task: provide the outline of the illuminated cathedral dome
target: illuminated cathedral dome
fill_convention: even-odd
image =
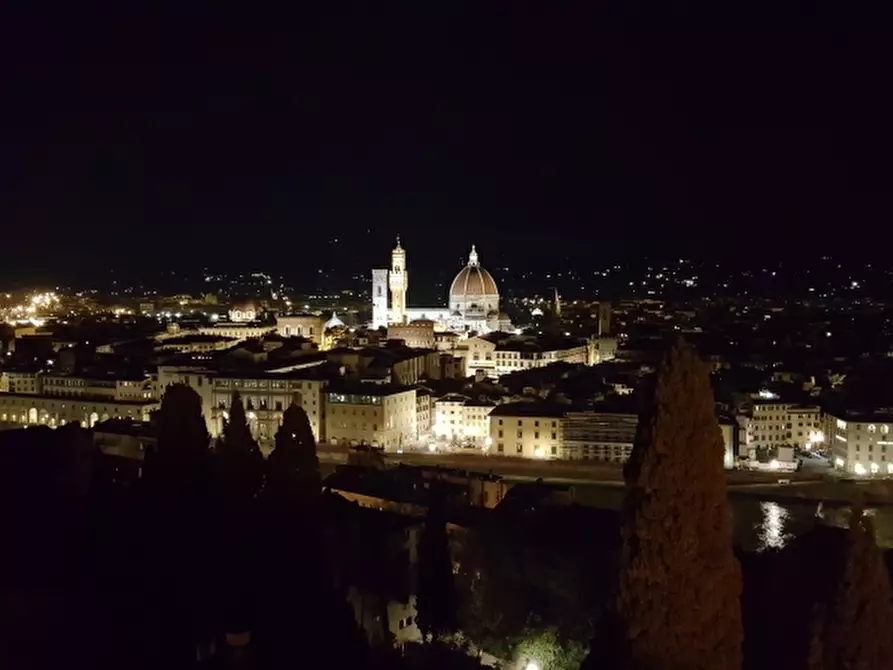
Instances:
[[[489,312],[498,308],[498,292],[496,284],[489,272],[480,266],[476,249],[472,245],[468,265],[459,272],[451,284],[449,302],[451,308],[464,313],[466,307],[476,306]]]
[[[461,270],[451,284],[448,307],[452,318],[464,328],[479,331],[495,330],[498,320],[499,298],[497,286],[490,273],[480,266],[476,249],[472,246],[467,266]]]

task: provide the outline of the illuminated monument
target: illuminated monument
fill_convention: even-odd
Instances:
[[[373,281],[372,292],[373,314],[372,325],[377,328],[387,324],[406,323],[422,319],[433,321],[437,330],[489,332],[495,330],[508,330],[512,327],[506,315],[499,312],[499,295],[497,285],[491,274],[481,266],[476,248],[472,246],[467,265],[457,274],[450,287],[446,306],[413,308],[407,306],[408,282],[406,252],[398,240],[392,254],[391,270],[373,269]],[[387,293],[384,289],[385,277],[390,291],[390,305],[387,301]]]

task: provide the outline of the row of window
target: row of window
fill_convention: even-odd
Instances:
[[[534,454],[541,458],[545,453],[543,449],[540,445],[534,445]],[[505,444],[500,442],[501,443],[497,443],[497,453],[505,453]],[[516,454],[523,454],[523,445],[519,443],[516,446]],[[552,456],[556,456],[558,447],[554,445],[550,447],[550,452]]]
[[[557,421],[551,421],[551,428],[557,428]],[[535,428],[540,426],[540,421],[535,419],[534,424]],[[518,419],[517,423],[518,427],[523,425],[523,420]],[[503,425],[503,419],[499,418],[498,421],[498,425],[501,426]]]
[[[551,440],[557,440],[557,432],[551,432]],[[535,430],[534,435],[534,439],[540,439],[540,432]],[[498,430],[498,438],[503,438],[504,430]],[[523,431],[519,430],[517,433],[517,438],[523,438]]]

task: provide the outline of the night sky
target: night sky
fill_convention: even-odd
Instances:
[[[348,3],[318,3],[314,13],[272,15],[241,2],[233,13],[141,12],[127,2],[119,14],[88,14],[82,6],[49,16],[5,16],[0,107],[0,217],[3,235],[0,278],[59,278],[104,272],[109,268],[150,273],[175,268],[267,268],[300,274],[313,265],[355,271],[386,263],[394,235],[401,232],[414,264],[456,267],[475,241],[485,265],[596,264],[610,260],[682,254],[757,263],[769,258],[799,259],[815,253],[881,254],[890,223],[891,116],[888,36],[831,11],[744,17],[644,10],[629,2],[624,12],[568,9],[529,10],[529,3],[375,3],[355,12]]]

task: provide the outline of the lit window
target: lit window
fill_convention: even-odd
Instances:
[[[876,427],[874,424],[870,424],[867,428],[868,432],[872,433],[876,432]]]

